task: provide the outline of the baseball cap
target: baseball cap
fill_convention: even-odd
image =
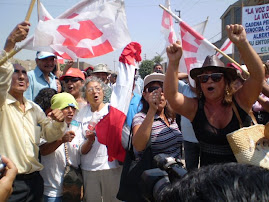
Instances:
[[[162,82],[164,82],[165,75],[161,73],[158,73],[154,72],[154,73],[147,75],[144,79],[144,87],[151,82],[157,81]]]
[[[51,99],[51,109],[59,109],[61,110],[69,106],[73,107],[77,109],[78,109],[78,104],[74,97],[70,94],[65,92],[61,93],[59,93],[54,95]]]
[[[85,80],[85,76],[84,74],[80,69],[76,68],[69,68],[66,73],[66,74],[60,77],[60,80],[64,80],[65,77],[78,77],[82,79],[83,80]]]
[[[108,74],[108,72],[107,65],[105,64],[99,63],[101,64],[97,64],[96,67],[95,65],[92,73],[94,73],[103,72]]]
[[[53,54],[53,53],[41,51],[38,51],[36,54],[36,58],[39,59],[43,59],[49,57],[55,57],[56,59],[56,55]]]

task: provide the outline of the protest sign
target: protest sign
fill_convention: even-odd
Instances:
[[[269,4],[265,4],[263,5],[251,6],[247,7],[243,7],[242,14],[242,24],[244,27],[246,31],[249,42],[253,47],[257,53],[265,53],[269,52]]]

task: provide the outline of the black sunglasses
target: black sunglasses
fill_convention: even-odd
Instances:
[[[146,91],[147,92],[151,93],[152,92],[155,90],[159,89],[160,87],[163,91],[162,87],[156,86],[150,86],[152,87],[148,87]]]
[[[206,83],[209,79],[210,78],[215,82],[219,82],[221,79],[223,75],[223,73],[214,73],[210,74],[198,75],[197,78],[198,78],[200,83]]]
[[[66,83],[70,82],[68,81],[74,82],[76,82],[82,79],[78,77],[72,77],[70,78],[65,78],[64,81]]]

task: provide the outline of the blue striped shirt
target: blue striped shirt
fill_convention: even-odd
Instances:
[[[167,125],[161,117],[157,115],[155,115],[151,133],[151,144],[152,152],[154,156],[158,154],[162,153],[175,158],[181,158],[181,150],[182,140],[183,140],[181,132],[178,128],[178,126],[174,120],[172,123],[172,119],[168,119],[170,126],[167,126]],[[146,114],[142,112],[138,112],[134,117],[132,124],[133,127],[137,125],[141,125],[143,122],[146,116]]]

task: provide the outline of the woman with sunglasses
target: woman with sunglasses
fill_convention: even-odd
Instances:
[[[152,152],[153,156],[162,153],[175,158],[181,158],[181,153],[182,135],[177,126],[175,119],[175,114],[172,113],[164,96],[163,89],[164,74],[158,73],[153,73],[145,77],[144,82],[144,88],[143,95],[141,99],[143,106],[142,110],[133,118],[132,126],[133,136],[132,143],[137,152],[143,152],[147,145],[150,139]]]
[[[245,31],[242,25],[227,25],[227,32],[230,39],[237,47],[244,62],[248,68],[250,76],[243,84],[241,88],[236,91],[234,90],[233,83],[236,78],[236,70],[225,66],[216,56],[208,56],[205,60],[202,68],[195,68],[190,71],[190,75],[196,82],[196,86],[198,99],[192,98],[188,98],[177,92],[177,77],[179,61],[182,55],[182,47],[179,41],[167,47],[167,54],[169,58],[168,70],[166,74],[164,88],[165,94],[172,108],[178,113],[186,117],[191,121],[197,138],[200,144],[201,151],[200,164],[202,166],[215,163],[231,162],[236,160],[226,138],[226,135],[240,128],[239,122],[236,115],[237,111],[243,123],[243,126],[249,126],[252,122],[248,115],[254,102],[256,101],[262,88],[262,84],[264,76],[264,71],[262,62],[247,40]]]

